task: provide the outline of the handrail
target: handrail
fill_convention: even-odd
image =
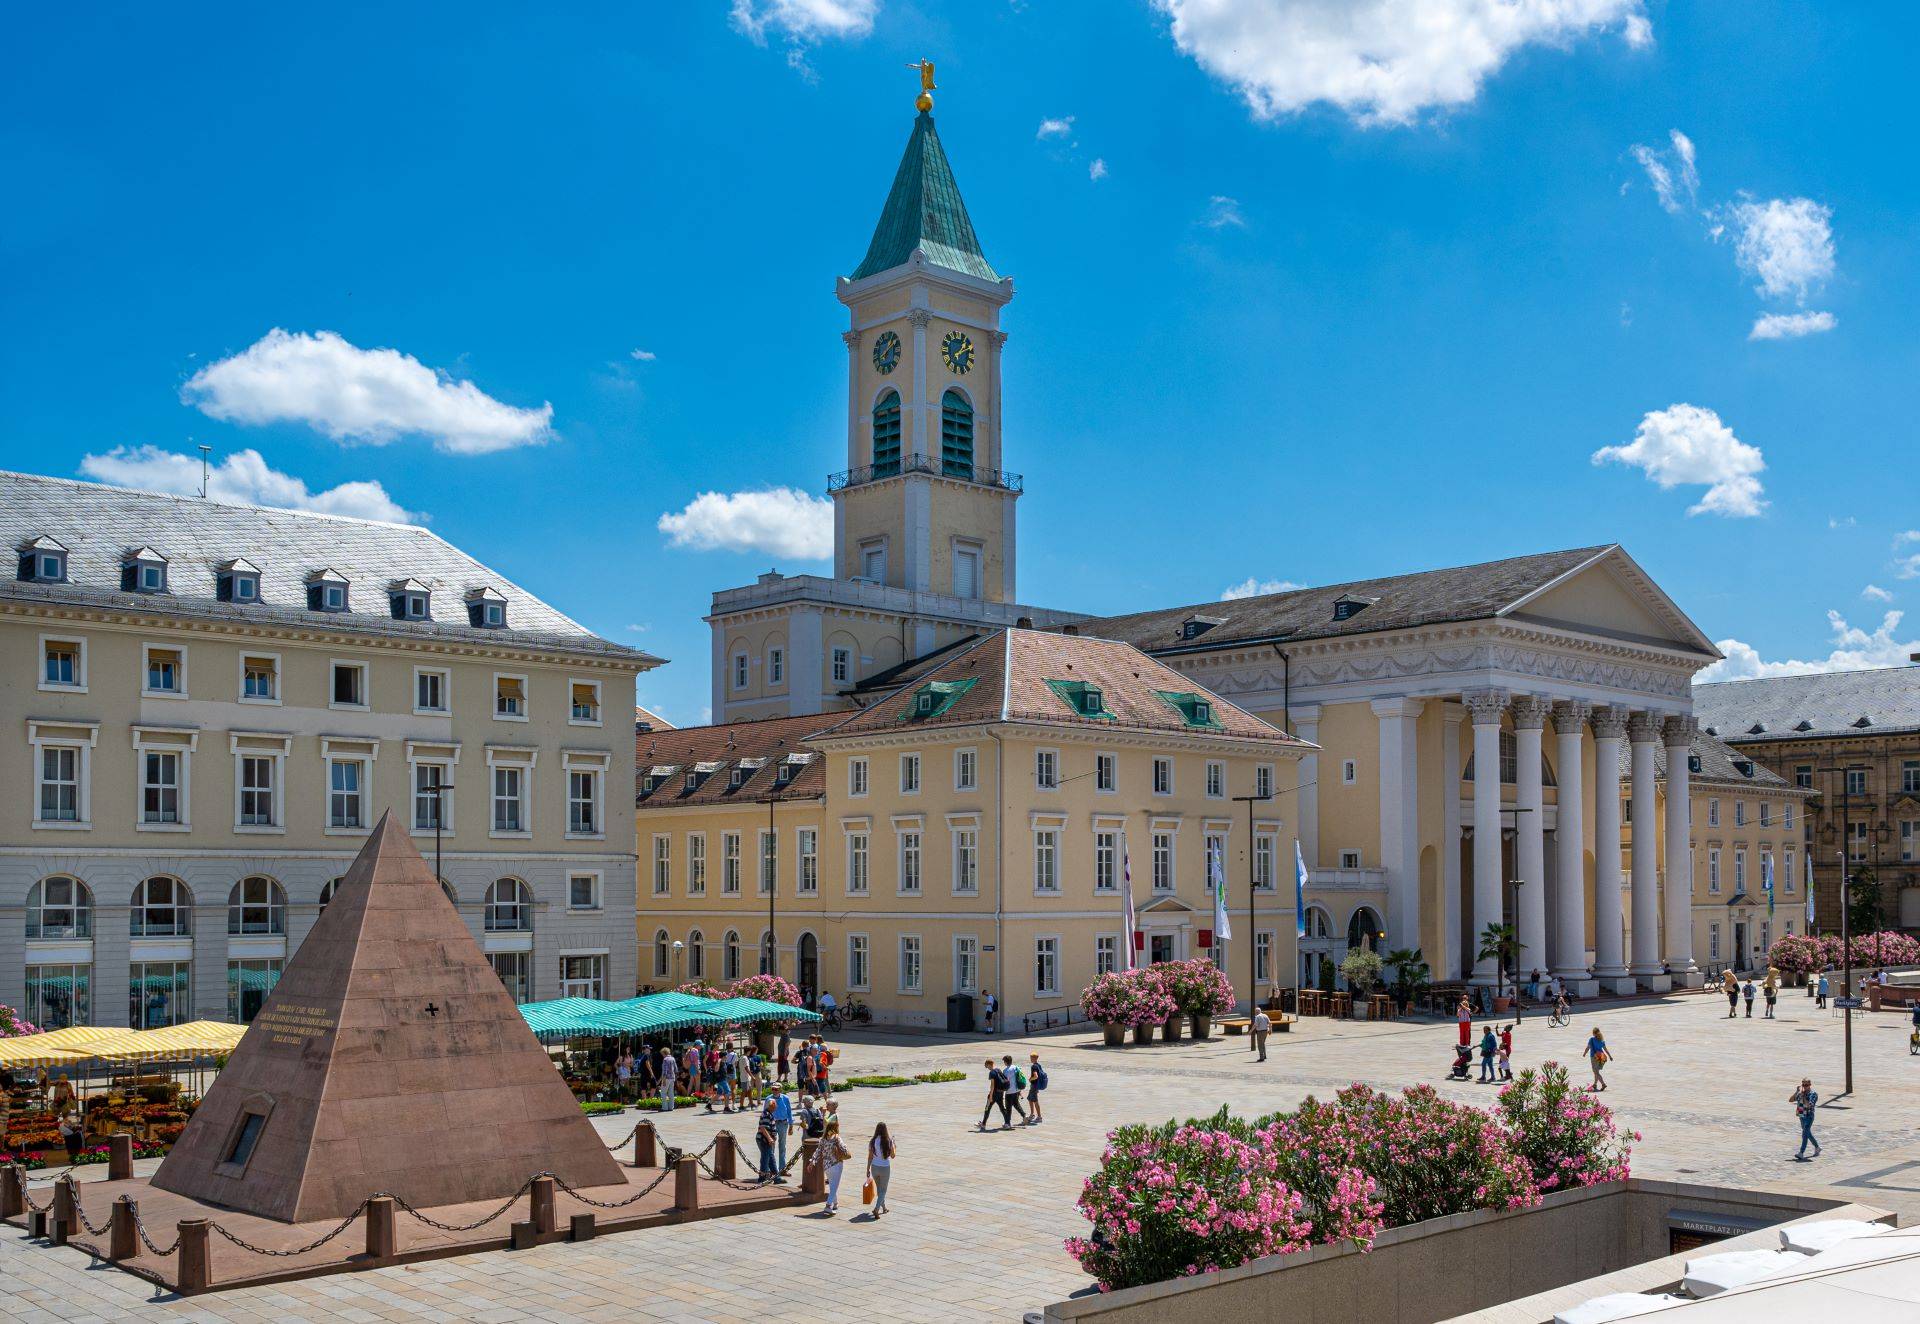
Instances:
[[[1022,474],[975,465],[963,465],[941,461],[922,455],[906,455],[897,460],[859,467],[829,475],[826,489],[830,493],[910,473],[920,473],[1017,493],[1023,492],[1024,479]]]

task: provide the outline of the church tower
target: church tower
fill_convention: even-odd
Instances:
[[[1002,444],[1000,312],[1013,296],[1013,283],[997,273],[984,256],[929,110],[921,110],[862,263],[838,283],[837,295],[850,312],[847,470],[828,481],[835,505],[835,575],[965,599],[1012,602],[1015,590],[1015,506],[1022,480],[1004,468]]]

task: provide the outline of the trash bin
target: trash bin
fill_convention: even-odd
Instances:
[[[949,995],[947,1002],[947,1029],[949,1033],[966,1034],[974,1033],[974,998],[970,995],[958,993]]]

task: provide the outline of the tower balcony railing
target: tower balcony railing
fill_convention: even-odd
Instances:
[[[1023,492],[1023,474],[942,460],[927,456],[908,455],[896,460],[856,468],[829,475],[826,489],[830,493],[899,476],[906,473],[920,473],[1016,493]]]

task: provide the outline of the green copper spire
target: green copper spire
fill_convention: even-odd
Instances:
[[[915,249],[923,251],[929,264],[990,281],[1001,279],[984,257],[930,114],[920,112],[867,253],[850,278],[857,280],[907,263]]]

